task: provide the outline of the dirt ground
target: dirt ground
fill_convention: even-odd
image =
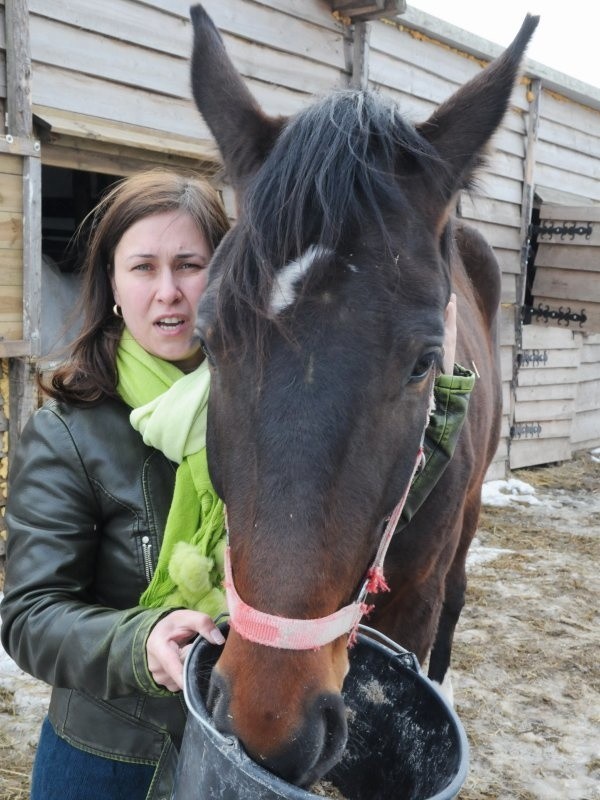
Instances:
[[[470,771],[459,800],[600,800],[600,464],[584,452],[566,464],[516,471],[513,476],[535,488],[535,505],[526,504],[527,494],[507,507],[485,507],[470,556],[468,598],[455,639],[453,679],[456,708],[470,741]],[[27,800],[28,776],[39,724],[47,701],[46,687],[24,676],[0,653],[0,800]]]

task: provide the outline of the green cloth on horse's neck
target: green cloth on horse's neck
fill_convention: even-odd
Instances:
[[[210,377],[206,362],[193,372],[186,375],[173,364],[148,354],[125,329],[117,351],[118,393],[133,410],[130,415],[131,425],[141,433],[145,443],[163,452],[169,459],[178,463],[174,493],[154,576],[140,599],[140,604],[147,607],[185,607],[205,612],[214,618],[227,609],[222,586],[225,539],[224,508],[210,481],[206,457],[206,416]]]

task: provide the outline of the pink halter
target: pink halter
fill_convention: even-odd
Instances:
[[[295,650],[316,650],[349,632],[349,646],[354,642],[360,619],[372,608],[365,603],[366,594],[389,590],[383,574],[383,564],[390,542],[403,510],[413,478],[424,458],[423,448],[421,443],[410,480],[402,497],[389,518],[377,552],[356,600],[330,615],[312,619],[296,619],[277,616],[254,609],[241,599],[234,585],[229,545],[225,553],[225,586],[231,626],[245,639],[265,646]]]

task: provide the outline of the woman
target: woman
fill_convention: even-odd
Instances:
[[[225,606],[221,587],[223,508],[208,479],[204,441],[208,370],[192,337],[198,300],[204,291],[209,258],[229,225],[216,193],[204,182],[170,173],[141,173],[118,184],[96,209],[83,274],[84,324],[68,362],[56,371],[46,391],[52,398],[27,424],[11,467],[11,481],[6,519],[9,531],[2,636],[7,651],[22,668],[53,686],[48,719],[44,722],[33,772],[31,800],[138,800],[170,797],[177,754],[185,721],[182,687],[182,657],[190,640],[199,634],[218,644],[224,639],[212,621]],[[404,521],[418,508],[450,457],[464,417],[473,377],[440,375],[435,389],[441,413],[433,416],[426,440],[427,464],[410,493]],[[446,370],[452,372],[456,324],[454,299],[447,313]]]
[[[154,570],[176,484],[175,462],[198,461],[181,485],[180,494],[189,490],[189,475],[198,471],[205,484],[199,498],[211,517],[213,546],[222,538],[222,507],[207,484],[202,432],[187,431],[195,451],[164,454],[150,443],[158,426],[170,441],[173,423],[150,402],[189,372],[192,398],[180,403],[179,423],[194,397],[201,407],[209,385],[200,349],[192,339],[197,303],[205,288],[208,262],[229,224],[216,192],[203,181],[165,172],[140,173],[118,184],[96,208],[83,274],[83,329],[72,349],[71,359],[55,373],[46,391],[53,398],[27,424],[12,466],[7,519],[9,538],[2,633],[6,649],[22,668],[53,686],[48,718],[43,725],[32,781],[32,800],[169,797],[177,750],[185,720],[181,688],[181,650],[197,633],[219,643],[224,640],[209,615],[222,609],[217,552],[206,553],[203,564],[212,567],[214,586],[187,604],[176,587],[159,582],[152,597]],[[144,438],[129,420],[131,408],[141,407],[136,423]],[[182,509],[172,522],[179,529]]]

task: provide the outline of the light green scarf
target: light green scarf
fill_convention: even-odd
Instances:
[[[131,425],[141,433],[145,443],[163,452],[169,459],[178,463],[174,493],[166,524],[157,566],[152,581],[140,599],[140,604],[149,607],[185,607],[205,612],[214,618],[227,609],[222,587],[225,536],[223,503],[216,494],[209,478],[206,456],[206,414],[210,377],[206,362],[187,376],[173,364],[151,355],[140,346],[126,329],[117,350],[118,391],[123,400],[133,408],[130,417]]]

